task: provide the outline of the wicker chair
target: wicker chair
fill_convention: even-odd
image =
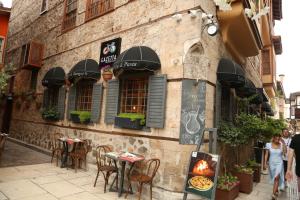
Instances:
[[[87,169],[87,161],[86,163],[87,154],[92,150],[92,146],[91,145],[92,141],[86,139],[74,146],[75,150],[69,153],[69,154],[74,164],[75,172],[77,172],[78,167],[81,167],[81,163],[84,162],[85,168],[86,171]]]
[[[133,175],[128,174],[128,187],[127,192],[125,198],[127,198],[128,193],[129,189],[131,192],[132,190],[131,182],[138,182],[138,193],[139,191],[138,199],[140,200],[142,191],[143,184],[149,184],[150,186],[150,199],[152,200],[152,183],[158,169],[160,165],[160,160],[155,158],[147,160],[144,166],[146,167],[141,170],[146,172],[145,173],[131,174]]]
[[[116,179],[116,187],[118,190],[118,170],[116,161],[109,158],[105,156],[105,153],[112,152],[112,150],[110,146],[106,145],[100,145],[102,146],[98,146],[96,150],[97,152],[96,156],[97,164],[98,171],[97,172],[96,178],[94,184],[94,188],[96,185],[97,181],[100,171],[103,175],[105,183],[104,188],[104,194],[106,191],[106,187],[108,183],[109,178],[111,174],[116,173],[116,175],[115,179],[112,184],[113,185]]]
[[[61,142],[60,143],[59,138],[62,138],[64,135],[61,133],[55,133],[51,139],[51,146],[52,152],[51,163],[52,163],[54,156],[56,159],[56,166],[58,166],[58,161],[61,157],[63,152],[63,148]]]

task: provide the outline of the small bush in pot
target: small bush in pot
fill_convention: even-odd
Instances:
[[[56,121],[59,120],[59,114],[56,110],[55,108],[49,107],[51,108],[47,108],[42,111],[42,118],[46,120],[52,121]]]
[[[216,194],[216,200],[232,200],[236,198],[238,196],[239,192],[239,184],[240,184],[237,177],[230,174],[225,173],[224,175],[218,177],[217,187]]]
[[[235,165],[235,171],[234,175],[237,176],[240,182],[240,189],[239,187],[240,192],[246,193],[249,194],[252,192],[253,188],[253,169],[244,165]]]
[[[258,163],[254,160],[248,160],[247,162],[247,166],[253,169],[253,181],[258,183],[260,182],[261,174],[261,164]]]
[[[90,122],[91,116],[91,112],[87,111],[71,111],[70,116],[71,114],[71,120],[75,123],[84,123],[86,124]]]
[[[145,124],[145,115],[140,113],[121,113],[116,117],[115,118],[115,125],[122,128],[126,128],[130,129],[141,130]]]

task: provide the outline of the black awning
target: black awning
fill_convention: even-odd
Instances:
[[[59,67],[56,67],[52,68],[47,72],[42,80],[42,85],[46,87],[52,87],[61,86],[65,84],[65,72],[63,68]]]
[[[217,75],[218,81],[222,84],[224,84],[234,88],[244,86],[245,82],[245,73],[241,66],[236,63],[235,62],[225,58],[222,58],[219,62],[218,66]]]
[[[68,80],[72,82],[74,82],[75,79],[83,79],[81,78],[88,79],[92,79],[97,80],[99,79],[101,74],[100,71],[98,63],[94,60],[90,59],[86,59],[79,62],[72,68],[68,74]]]
[[[262,107],[261,107],[263,111],[265,111],[267,113],[273,112],[270,104],[266,102],[263,102],[262,105]]]
[[[269,100],[269,98],[265,90],[263,89],[265,88],[257,88],[258,91],[261,95],[263,99],[263,102],[268,102]]]
[[[236,88],[236,92],[239,97],[248,97],[252,96],[256,94],[258,94],[257,90],[253,82],[250,80],[246,78],[245,81],[245,85],[242,87],[240,87]]]
[[[146,46],[135,46],[125,51],[119,55],[117,59],[113,65],[114,72],[118,71],[119,70],[145,70],[154,71],[160,69],[161,67],[160,59],[154,50]]]

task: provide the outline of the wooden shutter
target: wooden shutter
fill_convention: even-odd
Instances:
[[[72,86],[72,88],[71,86],[69,90],[68,103],[68,109],[67,116],[69,120],[70,118],[70,112],[76,109],[76,86]]]
[[[100,84],[94,84],[93,87],[92,99],[91,112],[91,121],[95,123],[97,123],[99,121],[101,112],[102,99],[102,95],[103,87],[102,83]]]
[[[49,90],[47,89],[44,90],[43,101],[43,107],[44,109],[48,108],[49,104]]]
[[[29,65],[37,67],[41,67],[42,65],[43,48],[43,44],[42,44],[35,42],[32,41],[30,44],[30,46],[28,62]]]
[[[113,124],[114,123],[115,115],[116,117],[118,112],[119,94],[119,80],[109,80],[108,83],[108,87],[106,97],[106,104],[105,119],[105,123],[109,124]]]
[[[66,90],[65,87],[61,87],[59,88],[58,99],[57,106],[57,110],[59,114],[59,119],[62,120],[64,119],[65,105]]]
[[[149,83],[147,108],[146,125],[147,127],[158,128],[162,128],[164,127],[165,115],[166,93],[167,85],[167,76],[165,75],[154,75],[149,77]]]

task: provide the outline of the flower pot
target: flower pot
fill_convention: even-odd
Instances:
[[[140,130],[144,127],[141,125],[140,124],[140,120],[142,119],[136,119],[132,121],[131,120],[130,118],[119,117],[115,117],[115,126],[122,128],[132,129],[136,130]]]
[[[253,188],[253,174],[249,174],[245,173],[235,172],[234,175],[237,176],[240,182],[240,184],[239,191],[244,193],[249,194],[252,192]]]
[[[238,198],[239,192],[239,183],[237,184],[232,188],[228,191],[229,190],[225,190],[217,188],[216,190],[216,194],[215,199],[218,200],[234,200],[237,196]]]
[[[105,82],[106,81],[111,80],[113,75],[113,73],[109,71],[104,71],[102,74],[102,76]]]
[[[71,112],[70,117],[71,115],[71,121],[74,123],[81,123],[80,120],[79,115],[77,114],[72,114]]]
[[[261,179],[261,166],[256,166],[254,167],[253,168],[254,171],[253,176],[253,181],[257,183],[259,183]]]

